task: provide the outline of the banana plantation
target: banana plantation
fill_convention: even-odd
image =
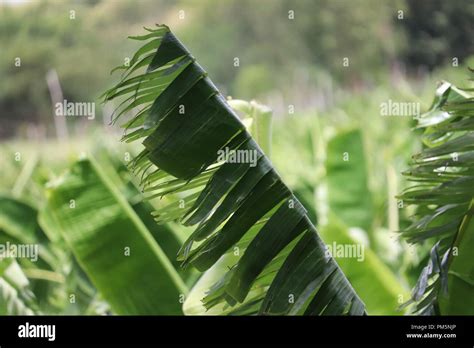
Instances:
[[[110,123],[86,134],[38,143],[16,139],[0,142],[0,315],[336,315],[474,315],[474,226],[473,217],[474,151],[474,99],[473,72],[463,67],[461,80],[429,83],[430,95],[418,96],[405,87],[402,97],[384,91],[345,99],[345,105],[337,111],[299,112],[290,106],[279,117],[272,106],[255,100],[235,99],[220,91],[199,60],[167,25],[154,25],[129,38],[136,50],[127,62],[113,69],[114,82],[100,97],[101,104],[110,110]],[[56,116],[66,118],[67,103]],[[410,113],[397,101],[411,103]]]

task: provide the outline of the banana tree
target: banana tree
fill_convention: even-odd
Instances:
[[[413,156],[413,166],[405,173],[410,180],[417,183],[399,195],[404,204],[416,206],[415,220],[411,226],[401,233],[410,243],[433,243],[428,264],[423,270],[413,291],[410,303],[415,303],[415,313],[424,314],[443,314],[474,315],[474,259],[472,252],[474,245],[473,199],[474,169],[474,100],[471,89],[462,90],[444,81],[437,89],[435,99],[429,111],[420,118],[417,128],[423,130],[423,142],[425,146],[421,152]]]
[[[121,99],[114,115],[114,123],[131,113],[133,115],[121,125],[126,129],[123,139],[126,143],[141,140],[145,148],[132,162],[131,169],[142,178],[142,186],[149,198],[174,196],[179,198],[157,210],[156,215],[161,222],[178,221],[187,226],[196,226],[177,254],[183,266],[193,266],[200,271],[206,271],[230,254],[238,256],[223,275],[209,290],[202,300],[207,309],[219,305],[233,309],[234,313],[254,314],[361,315],[366,313],[364,305],[334,259],[330,256],[301,203],[283,182],[268,158],[192,55],[165,25],[158,25],[143,35],[130,38],[146,42],[136,53],[129,64],[116,68],[123,71],[121,80],[104,94],[105,101]]]

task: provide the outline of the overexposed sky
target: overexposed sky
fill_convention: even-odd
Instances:
[[[19,5],[23,4],[34,1],[32,0],[0,0],[0,5],[5,5],[3,4],[10,5]]]

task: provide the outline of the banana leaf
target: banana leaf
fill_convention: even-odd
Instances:
[[[423,130],[422,140],[425,146],[421,152],[414,155],[411,168],[404,173],[414,184],[404,191],[399,198],[403,200],[406,206],[413,205],[416,209],[413,223],[400,233],[411,243],[428,243],[432,245],[427,266],[423,269],[413,290],[410,303],[415,303],[414,312],[422,315],[439,314],[470,315],[474,314],[474,259],[472,255],[474,227],[471,219],[473,211],[474,155],[474,98],[470,93],[459,89],[447,82],[442,82],[437,90],[435,98],[429,111],[420,118],[417,128]]]
[[[125,129],[124,142],[142,141],[144,148],[131,164],[133,172],[142,179],[142,185],[149,198],[179,196],[182,205],[172,203],[156,210],[156,217],[160,222],[177,221],[187,226],[195,226],[195,230],[181,247],[178,257],[183,266],[192,266],[201,271],[206,271],[231,252],[240,255],[202,299],[207,309],[219,305],[233,307],[233,314],[281,314],[285,313],[315,315],[365,315],[364,305],[333,258],[326,256],[324,246],[301,203],[283,182],[268,158],[247,131],[238,117],[191,54],[165,25],[148,29],[147,39],[159,40],[159,44],[151,61],[138,50],[135,64],[124,68],[122,80],[104,94],[104,101],[121,100],[114,115],[114,122],[129,116],[122,125]]]
[[[182,313],[180,299],[187,291],[186,286],[163,251],[153,238],[151,234],[124,197],[112,183],[93,159],[83,159],[73,164],[69,171],[56,181],[51,184],[48,190],[48,199],[47,208],[51,213],[55,223],[83,269],[115,313],[124,315],[153,314],[169,315]]]
[[[350,227],[359,227],[368,232],[372,231],[372,225],[374,217],[373,210],[372,194],[368,184],[367,161],[366,162],[362,133],[358,128],[350,130],[339,132],[327,143],[326,170],[328,197],[328,203],[331,211],[333,211],[344,224]]]

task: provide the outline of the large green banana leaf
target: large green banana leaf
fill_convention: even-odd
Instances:
[[[38,241],[38,236],[40,233],[37,218],[38,212],[28,204],[7,196],[0,196],[0,231],[15,240],[20,240],[24,243],[34,243]]]
[[[439,86],[431,109],[419,119],[418,128],[423,129],[423,141],[426,146],[421,152],[413,156],[413,165],[405,174],[417,184],[404,191],[401,198],[406,205],[416,205],[416,221],[401,234],[410,242],[418,243],[427,241],[434,244],[430,254],[428,265],[424,268],[412,293],[412,302],[416,303],[415,313],[426,314],[441,314],[474,315],[474,258],[471,253],[474,248],[474,225],[472,221],[474,190],[474,99],[470,93],[445,82]]]
[[[56,256],[50,249],[50,243],[49,239],[40,227],[38,223],[38,213],[36,209],[28,204],[17,199],[6,196],[0,196],[0,242],[6,242],[33,245],[38,245],[39,260],[37,265],[44,267],[48,267],[52,270],[57,264]]]
[[[333,315],[344,314],[360,315],[365,313],[364,305],[334,260],[325,253],[325,247],[307,216],[305,209],[284,183],[258,145],[251,137],[238,117],[192,56],[166,26],[161,25],[134,39],[148,42],[136,52],[129,66],[118,67],[124,70],[122,81],[105,93],[105,100],[122,99],[114,115],[115,121],[127,114],[134,114],[123,126],[126,130],[124,141],[143,140],[144,150],[133,160],[132,167],[141,178],[144,189],[150,198],[166,196],[172,193],[180,198],[158,210],[155,215],[160,222],[179,221],[188,226],[197,226],[177,255],[184,266],[191,265],[201,271],[208,270],[222,258],[232,253],[240,255],[236,261],[208,292],[203,301],[207,308],[222,304],[235,307],[234,313]],[[232,154],[220,159],[221,153]]]
[[[20,200],[5,196],[0,196],[0,242],[31,247],[37,247],[38,256],[26,258],[17,258],[19,270],[29,279],[28,288],[35,294],[35,303],[42,312],[68,314],[74,314],[83,313],[93,302],[95,292],[86,276],[82,273],[62,240],[58,230],[51,227],[50,216],[45,209],[40,215],[35,208]],[[74,293],[74,301],[69,300],[70,295]]]
[[[199,280],[190,291],[183,306],[183,312],[187,315],[207,315],[245,313],[254,310],[252,301],[248,301],[250,306],[229,306],[224,303],[208,308],[202,300],[210,288],[223,277],[229,268],[236,264],[242,253],[228,253],[217,262],[201,276]],[[246,127],[260,146],[265,149],[266,156],[271,156],[271,146],[272,112],[269,108],[254,101],[249,102],[242,100],[232,100],[228,101],[233,110],[237,111]],[[259,290],[253,292],[261,293],[260,289],[265,288],[269,285],[268,281],[257,280],[261,285]],[[235,246],[240,249],[245,247],[241,242]]]
[[[116,314],[181,314],[180,299],[187,291],[183,282],[164,252],[155,241],[143,222],[138,217],[126,199],[112,183],[94,160],[83,159],[75,163],[66,174],[51,184],[48,190],[48,202],[47,206],[57,227],[68,244],[82,267]]]
[[[64,279],[64,272],[67,268],[64,256],[66,255],[61,249],[59,245],[54,245],[37,222],[38,214],[37,209],[22,201],[6,196],[0,196],[0,244],[24,248],[29,250],[29,254],[17,258],[18,264],[11,266],[17,268],[16,273],[25,274],[28,278],[28,288],[35,294],[35,306],[45,311],[56,313],[58,308],[64,307],[67,302],[61,300],[58,289],[66,286]],[[50,296],[52,292],[55,296]]]
[[[373,219],[374,221],[372,194],[369,188],[368,181],[367,164],[362,135],[360,129],[353,129],[340,132],[329,140],[327,146],[326,165],[326,176],[328,195],[328,204],[330,208],[344,224],[350,227],[359,227],[371,234]]]
[[[182,269],[176,259],[176,255],[183,240],[182,236],[177,233],[177,229],[165,224],[156,224],[152,214],[154,210],[153,206],[149,201],[143,200],[143,196],[139,189],[134,182],[130,172],[117,155],[104,150],[99,150],[94,152],[94,158],[100,163],[100,167],[109,180],[125,197],[134,211],[147,228],[185,282],[188,283],[193,281],[192,273],[188,270]]]

